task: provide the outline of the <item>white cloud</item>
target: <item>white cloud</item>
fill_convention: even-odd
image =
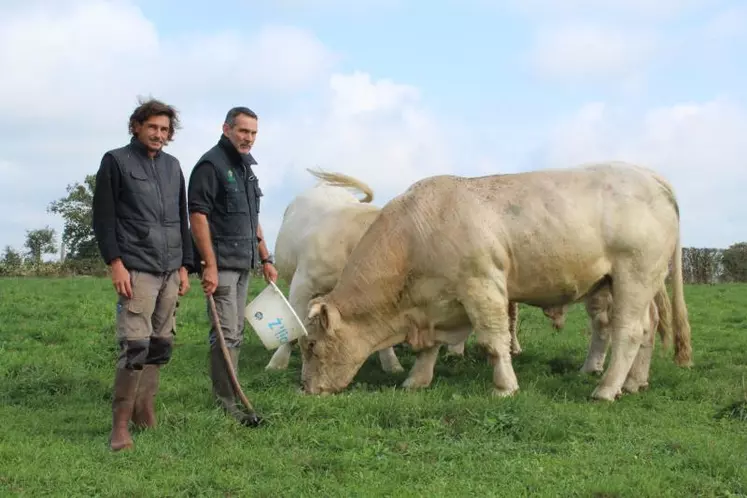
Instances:
[[[0,129],[7,128],[12,135],[2,138],[0,162],[16,176],[5,176],[1,192],[6,202],[17,207],[0,216],[1,243],[23,244],[20,223],[49,221],[61,232],[62,221],[43,212],[50,201],[65,195],[65,186],[95,172],[103,152],[127,142],[126,119],[136,104],[135,95],[152,95],[180,108],[183,127],[166,150],[180,158],[187,179],[196,159],[217,141],[226,110],[237,103],[251,106],[260,116],[260,134],[254,151],[260,163],[257,168],[265,194],[262,223],[272,241],[285,205],[296,192],[292,187],[311,183],[305,168],[318,166],[359,176],[377,189],[377,202],[394,195],[422,176],[451,171],[455,165],[449,152],[459,146],[466,135],[454,119],[442,123],[422,106],[418,89],[388,80],[374,80],[366,73],[341,74],[330,71],[338,58],[309,32],[293,27],[264,25],[249,38],[236,32],[182,36],[177,39],[163,36],[137,7],[126,1],[102,2],[69,0],[49,11],[40,1],[24,9],[0,9],[0,68],[13,77],[0,79]],[[273,94],[290,103],[266,113],[261,106]],[[309,98],[300,102],[294,98],[297,91],[310,91]]]
[[[0,64],[4,75],[0,82],[0,112],[17,114],[27,120],[69,117],[73,113],[86,114],[86,119],[108,119],[109,113],[120,113],[132,105],[134,94],[164,94],[184,106],[185,102],[199,100],[209,93],[217,94],[241,88],[242,93],[257,91],[287,91],[305,87],[327,72],[336,59],[311,33],[294,27],[266,25],[251,35],[231,31],[214,34],[186,35],[176,39],[162,39],[154,26],[135,5],[125,1],[103,2],[66,2],[52,9],[51,4],[34,4],[26,10],[0,11]],[[89,105],[106,100],[107,105]]]
[[[657,21],[674,17],[680,14],[714,4],[713,0],[708,1],[704,0],[594,0],[507,0],[509,5],[523,13],[535,17],[550,17],[557,18],[563,16],[606,16],[620,20],[620,16],[633,18],[640,22],[648,20]],[[493,0],[483,0],[485,4],[490,4]]]
[[[351,74],[334,74],[330,77],[327,91],[314,109],[304,109],[301,115],[284,117],[271,121],[258,137],[258,149],[266,150],[264,157],[271,163],[263,180],[273,185],[300,177],[303,184],[311,181],[304,168],[319,167],[329,171],[342,171],[361,178],[377,190],[377,199],[397,194],[422,176],[452,172],[457,165],[453,153],[470,140],[457,121],[436,118],[421,104],[418,90],[411,86],[398,84],[388,80],[373,81],[368,74],[356,72]],[[283,144],[292,143],[292,148]]]
[[[655,55],[656,45],[654,38],[646,33],[620,29],[609,26],[576,23],[550,28],[540,29],[530,56],[534,67],[542,76],[573,81],[585,81],[600,78],[635,78],[648,61]]]
[[[563,167],[585,162],[614,159],[639,162],[654,168],[670,179],[677,191],[681,207],[684,243],[688,245],[711,247],[724,247],[746,238],[747,214],[744,209],[742,186],[747,184],[747,143],[744,139],[747,134],[747,109],[726,99],[716,99],[708,102],[687,103],[653,109],[640,113],[598,103],[591,103],[557,124],[546,145],[540,164],[544,166]]]
[[[0,163],[13,174],[5,174],[0,192],[4,202],[18,207],[0,214],[1,243],[22,244],[23,234],[16,229],[25,212],[33,208],[34,215],[24,221],[42,220],[48,202],[64,195],[66,185],[96,171],[102,152],[127,142],[127,118],[136,104],[137,95],[152,95],[176,106],[182,113],[183,128],[169,148],[169,152],[190,152],[180,157],[187,175],[200,153],[217,141],[225,111],[236,104],[252,106],[322,82],[337,59],[311,32],[290,26],[266,25],[247,34],[240,32],[202,33],[165,38],[136,5],[128,1],[63,0],[58,2],[35,0],[24,5],[0,3],[0,133]],[[46,214],[47,219],[61,231],[62,221]],[[201,121],[206,114],[211,121]]]

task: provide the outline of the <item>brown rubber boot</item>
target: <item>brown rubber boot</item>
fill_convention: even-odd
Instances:
[[[132,420],[140,428],[155,428],[157,424],[155,409],[155,398],[158,391],[159,383],[160,365],[145,365],[142,371],[139,382],[136,395]]]
[[[236,419],[240,423],[247,426],[258,426],[262,419],[255,413],[247,413],[236,403],[236,395],[225,362],[222,351],[217,344],[210,348],[210,373],[212,381],[212,386],[214,395],[225,411]],[[236,374],[238,377],[238,371],[239,349],[235,348],[228,348],[230,358]]]
[[[114,384],[114,392],[112,406],[112,415],[113,419],[112,430],[110,437],[110,446],[113,451],[132,448],[134,445],[128,429],[128,424],[132,415],[136,390],[141,371],[120,368],[116,370]]]

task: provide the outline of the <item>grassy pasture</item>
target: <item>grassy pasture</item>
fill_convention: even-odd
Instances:
[[[347,392],[327,398],[306,397],[297,393],[300,358],[296,353],[287,372],[264,372],[270,356],[249,327],[238,373],[244,390],[269,423],[257,430],[239,426],[212,405],[206,355],[207,314],[197,280],[178,310],[177,345],[172,363],[164,369],[157,405],[160,427],[154,431],[134,432],[135,451],[114,454],[107,449],[111,421],[110,402],[115,350],[113,327],[115,296],[107,279],[79,278],[71,279],[0,279],[0,496],[290,496],[591,496],[622,497],[747,496],[747,285],[694,286],[685,288],[693,331],[694,368],[681,369],[658,347],[653,359],[650,390],[609,404],[588,401],[597,379],[578,373],[588,344],[582,307],[573,307],[564,331],[556,334],[538,309],[521,307],[519,335],[524,352],[513,361],[522,391],[512,399],[491,399],[491,369],[471,339],[464,359],[440,359],[432,388],[411,394],[396,387],[407,376],[382,374],[376,356],[370,357]],[[397,348],[406,370],[415,359],[407,349]],[[255,281],[253,295],[263,286]]]

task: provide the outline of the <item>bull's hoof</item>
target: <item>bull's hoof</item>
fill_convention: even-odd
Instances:
[[[416,377],[409,377],[401,384],[402,388],[409,390],[414,390],[421,389],[429,387],[431,381],[427,379],[420,379]]]
[[[405,370],[400,364],[396,364],[394,365],[382,365],[382,370],[386,373],[391,374],[395,374],[404,372]]]
[[[287,365],[279,365],[267,364],[265,368],[266,371],[278,371],[285,370],[287,369]]]
[[[492,396],[495,397],[504,398],[511,397],[519,391],[518,385],[517,387],[508,389],[502,388],[494,388],[492,391]]]
[[[512,348],[510,352],[511,355],[513,356],[517,356],[521,354],[523,350],[519,347],[515,348]]]
[[[602,367],[583,365],[580,370],[581,373],[590,375],[594,376],[598,376],[602,375],[603,371]]]
[[[591,398],[595,400],[613,402],[621,397],[622,391],[618,389],[616,390],[612,388],[606,387],[597,387],[591,395]]]
[[[631,379],[627,379],[622,388],[623,392],[634,394],[648,389],[648,382],[640,382],[636,380]]]

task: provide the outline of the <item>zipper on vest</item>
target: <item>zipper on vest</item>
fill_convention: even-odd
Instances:
[[[159,214],[161,229],[163,229],[165,224],[165,215],[162,196],[159,176],[155,164],[155,160],[152,156],[150,159],[151,165],[154,175],[156,185],[159,204]],[[168,235],[164,229],[163,232],[165,236],[163,240],[163,250],[161,256],[161,262],[164,268],[167,266],[168,254]]]
[[[250,266],[254,266],[255,260],[259,258],[257,254],[255,254],[254,243],[253,241],[256,240],[257,232],[256,227],[254,227],[253,221],[251,201],[249,197],[249,184],[246,165],[242,161],[243,181],[245,188],[245,196],[247,201],[247,205],[249,209],[250,231],[250,241],[251,253]]]

